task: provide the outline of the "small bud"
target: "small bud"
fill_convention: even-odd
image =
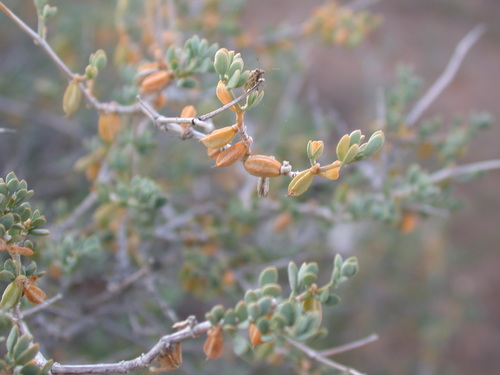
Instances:
[[[251,175],[259,177],[276,177],[280,175],[281,163],[275,159],[269,156],[263,155],[250,155],[243,163],[244,167]]]
[[[251,323],[250,327],[249,328],[249,336],[250,342],[253,347],[264,343],[265,342],[261,340],[262,334],[255,323]]]
[[[240,141],[220,153],[217,157],[215,167],[226,167],[231,165],[242,158],[248,151],[248,146],[244,142]]]
[[[183,118],[192,118],[196,116],[196,109],[191,105],[187,106],[185,106],[182,110],[180,117]]]
[[[79,107],[81,100],[81,91],[79,86],[79,82],[77,80],[73,79],[68,85],[65,91],[63,98],[63,109],[65,113],[68,117],[76,111]]]
[[[359,266],[356,257],[352,257],[347,259],[346,259],[341,268],[341,275],[347,277],[353,277],[359,270]]]
[[[308,169],[301,172],[293,178],[288,187],[288,197],[293,196],[298,196],[304,193],[308,189],[312,182],[315,174]]]
[[[307,145],[307,152],[308,158],[314,162],[320,157],[323,152],[324,148],[324,146],[323,141],[312,141],[310,140]]]
[[[95,67],[100,71],[104,68],[107,62],[107,60],[106,53],[101,48],[94,53],[92,54],[91,55],[89,59],[89,63]]]
[[[42,12],[42,16],[44,19],[55,16],[57,13],[57,7],[53,7],[46,4],[43,8]]]
[[[86,69],[85,70],[85,77],[88,79],[93,79],[97,76],[98,72],[98,70],[95,66],[91,65],[87,65]]]
[[[218,149],[226,145],[233,140],[237,133],[237,125],[229,126],[219,129],[215,130],[200,140],[207,148],[212,149]]]
[[[163,70],[151,74],[146,77],[142,82],[140,86],[140,91],[144,93],[153,93],[161,90],[170,84],[174,76],[172,72]]]
[[[208,360],[209,359],[216,358],[220,357],[223,351],[223,345],[224,339],[223,341],[222,326],[218,325],[214,327],[211,327],[207,333],[207,338],[203,346],[203,350]]]
[[[104,113],[100,115],[98,122],[98,129],[99,135],[104,141],[109,143],[113,142],[116,137],[117,133],[121,130],[122,124],[119,115],[115,113],[105,114]]]

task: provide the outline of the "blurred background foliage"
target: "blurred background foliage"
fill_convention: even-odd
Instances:
[[[380,341],[335,358],[369,374],[463,374],[489,372],[498,367],[499,322],[498,188],[500,175],[494,172],[467,184],[445,186],[437,202],[426,192],[413,203],[429,203],[439,215],[417,215],[389,201],[373,206],[362,194],[366,184],[359,170],[351,169],[338,181],[316,183],[302,198],[285,198],[288,179],[271,180],[270,198],[264,201],[255,199],[254,184],[238,165],[224,169],[212,169],[204,146],[193,140],[182,141],[152,128],[142,129],[140,141],[145,151],[134,170],[149,178],[139,190],[117,184],[94,186],[82,171],[73,170],[76,162],[101,146],[97,134],[98,114],[83,105],[70,119],[63,116],[61,101],[67,82],[50,60],[4,15],[0,19],[0,127],[16,129],[15,133],[0,134],[0,176],[13,171],[36,191],[31,206],[42,209],[53,234],[42,249],[38,268],[50,271],[39,283],[49,296],[61,291],[66,299],[29,320],[43,351],[60,362],[119,360],[141,353],[172,325],[163,313],[167,302],[181,318],[193,313],[200,319],[216,302],[231,305],[244,289],[256,286],[256,276],[265,264],[311,261],[329,265],[334,254],[359,257],[360,274],[339,290],[344,303],[324,313],[323,324],[331,333],[313,346],[325,348],[346,343],[376,331]],[[231,1],[208,0],[177,3],[165,38],[181,45],[194,34],[242,54],[248,69],[260,67],[267,71],[264,100],[245,117],[257,151],[291,161],[296,170],[308,166],[305,145],[310,138],[325,141],[325,157],[334,158],[334,146],[342,135],[360,127],[368,135],[381,126],[376,104],[382,87],[394,121],[385,116],[387,134],[398,139],[388,147],[399,147],[407,129],[396,129],[413,103],[441,73],[457,42],[478,22],[484,23],[488,30],[468,56],[454,81],[430,108],[418,130],[433,128],[432,121],[442,123],[435,143],[420,138],[392,165],[395,176],[421,172],[409,166],[417,159],[423,171],[435,171],[447,166],[498,158],[499,126],[474,134],[484,118],[469,120],[469,114],[487,111],[499,119],[500,113],[494,80],[500,57],[500,3],[493,1],[380,1],[365,9],[374,12],[378,26],[369,36],[334,45],[345,39],[322,40],[321,34],[298,40],[279,37],[293,34],[320,1]],[[130,101],[131,66],[152,53],[144,47],[155,33],[144,20],[155,15],[140,1],[129,1],[129,8],[121,14],[115,1],[51,1],[60,10],[48,23],[48,41],[70,69],[83,73],[89,55],[102,47],[110,61],[94,85],[98,99]],[[290,362],[247,365],[227,347],[223,359],[204,362],[200,339],[185,343],[186,360],[179,372],[243,374],[290,372]],[[217,83],[216,74],[200,75],[197,89],[167,92],[168,114],[176,117],[186,104],[194,104],[201,115],[219,105],[212,89]],[[140,270],[145,253],[153,258],[154,277],[125,290],[112,305],[99,306],[94,297],[108,286]],[[92,218],[82,218],[78,230],[65,228],[65,220],[91,190],[108,197],[111,191],[120,196],[123,204],[109,205],[104,198]],[[358,199],[350,202],[349,214],[322,218],[320,208],[344,201],[354,185]],[[6,1],[6,5],[35,29],[37,16],[31,2]],[[140,231],[130,225],[125,249],[117,241],[123,207],[129,207]],[[330,373],[312,362],[297,355],[299,373]],[[224,113],[215,119],[216,126],[231,125],[232,113]],[[161,206],[161,217],[137,215]],[[461,138],[470,138],[476,136],[463,153]],[[123,161],[118,148],[114,159],[117,170]],[[140,198],[145,185],[149,196]],[[130,194],[138,214],[133,213]]]

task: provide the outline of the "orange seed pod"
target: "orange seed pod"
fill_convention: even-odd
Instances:
[[[234,95],[227,89],[225,84],[223,81],[219,81],[219,82],[216,89],[216,94],[222,104],[226,105],[235,99]],[[240,106],[236,104],[230,108],[230,109],[236,112],[240,112],[241,110]]]
[[[251,175],[259,177],[276,177],[280,175],[281,163],[275,159],[269,156],[263,155],[250,155],[243,163],[244,167]]]
[[[216,358],[220,357],[223,351],[223,343],[224,343],[222,331],[222,325],[218,325],[215,327],[211,327],[207,333],[207,338],[204,344],[203,350],[208,360],[209,359]]]
[[[118,114],[115,113],[105,114],[104,113],[100,115],[98,123],[98,131],[101,138],[105,141],[109,143],[113,142],[116,137],[117,133],[121,130],[122,126],[121,120]]]
[[[185,106],[182,111],[180,117],[183,118],[190,118],[195,116],[196,114],[196,109],[191,105],[187,106]]]
[[[207,156],[211,159],[216,159],[221,152],[221,149],[217,148],[208,148],[207,151]]]
[[[24,294],[28,300],[28,301],[34,305],[37,305],[41,303],[45,300],[46,296],[45,292],[42,291],[38,286],[33,283],[35,282],[28,282],[30,283],[25,283],[25,285],[23,291]]]
[[[199,140],[207,147],[217,149],[222,147],[226,145],[233,140],[237,133],[237,125],[232,125],[234,126],[229,126],[215,130],[206,136]]]
[[[172,80],[173,76],[173,72],[162,70],[164,71],[159,71],[151,74],[144,78],[140,86],[140,91],[143,93],[153,93],[161,90],[170,84]]]
[[[261,338],[262,335],[255,323],[252,323],[249,328],[249,337],[251,345],[254,347],[256,346],[264,343]]]
[[[231,165],[242,158],[248,151],[248,146],[241,141],[228,148],[221,152],[217,157],[215,167],[226,167]]]
[[[178,369],[182,363],[182,347],[180,342],[170,345],[166,350],[161,352],[155,359],[155,361],[159,367],[150,366],[149,370],[153,373],[167,372]]]

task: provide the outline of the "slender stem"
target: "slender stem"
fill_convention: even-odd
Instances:
[[[447,168],[440,170],[430,174],[430,182],[435,184],[448,179],[459,176],[474,173],[478,173],[490,170],[500,169],[500,158],[491,160],[468,164],[460,166]],[[405,188],[396,190],[391,193],[393,197],[406,197],[412,194],[415,188],[410,186],[409,188]]]
[[[60,292],[53,297],[49,299],[46,300],[38,305],[24,311],[20,312],[20,319],[24,319],[26,317],[34,314],[37,312],[42,310],[46,308],[50,305],[62,299],[63,296]]]
[[[413,126],[427,109],[437,98],[450,83],[455,76],[466,55],[471,48],[485,32],[485,27],[482,25],[477,25],[457,44],[455,51],[442,74],[414,106],[406,118],[406,124]]]
[[[326,358],[318,352],[303,344],[294,340],[287,338],[288,343],[305,353],[309,357],[318,361],[328,366],[344,372],[353,375],[364,375],[353,368],[348,367],[336,362]]]
[[[444,169],[433,173],[430,177],[432,182],[435,183],[454,177],[466,174],[475,173],[481,172],[489,170],[500,169],[500,159],[493,159],[495,160],[490,160],[473,163],[468,164],[451,168]]]
[[[328,356],[335,355],[348,351],[361,347],[375,341],[379,338],[377,334],[373,334],[365,338],[343,345],[319,352],[319,354],[326,357]]]
[[[149,263],[123,280],[119,283],[115,285],[111,285],[107,290],[97,295],[86,303],[85,303],[84,307],[89,310],[91,310],[103,304],[107,301],[118,295],[122,292],[140,279],[149,274],[150,270]]]
[[[161,351],[173,344],[199,335],[208,331],[211,325],[207,320],[192,327],[187,327],[177,332],[164,336],[146,353],[131,360],[114,363],[104,364],[80,365],[63,365],[55,362],[51,371],[54,374],[66,374],[70,375],[83,374],[99,374],[126,373],[138,369],[148,367]]]

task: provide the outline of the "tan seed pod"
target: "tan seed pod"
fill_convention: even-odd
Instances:
[[[162,94],[158,94],[155,98],[153,102],[152,101],[153,106],[155,109],[159,109],[166,105],[167,101],[167,97],[166,96]]]
[[[45,292],[42,291],[35,283],[36,277],[30,277],[24,284],[23,289],[23,293],[31,304],[37,305],[41,303],[45,300],[46,296]]]
[[[106,114],[104,113],[100,115],[98,123],[98,131],[100,136],[104,141],[109,143],[113,142],[116,137],[117,133],[122,129],[122,125],[121,120],[118,114],[114,113]]]
[[[219,82],[216,89],[216,94],[222,104],[226,105],[235,99],[234,95],[227,89],[225,84],[223,81],[219,81]],[[230,109],[236,112],[241,112],[241,107],[237,104],[233,105],[235,106],[230,107]]]
[[[206,147],[211,148],[217,149],[222,147],[226,145],[233,140],[237,133],[237,125],[232,125],[234,126],[229,126],[215,130],[200,140]]]
[[[261,338],[262,335],[255,323],[251,323],[250,327],[249,328],[249,336],[250,342],[253,347],[264,343]]]
[[[183,118],[191,118],[195,116],[196,114],[196,110],[194,106],[190,105],[189,106],[185,106],[182,111],[180,117]]]
[[[410,233],[415,229],[417,222],[417,215],[413,212],[409,211],[405,211],[407,212],[404,212],[403,216],[400,222],[400,229],[402,233],[406,234]]]
[[[171,83],[173,76],[173,72],[169,71],[162,70],[151,74],[146,77],[142,82],[140,86],[140,91],[143,93],[153,93],[161,90],[167,86]]]
[[[221,152],[222,150],[219,148],[208,148],[207,151],[207,156],[211,159],[216,159]]]
[[[72,80],[68,85],[65,91],[63,98],[63,109],[65,113],[68,117],[76,111],[79,107],[81,100],[81,96],[82,96],[78,80]]]
[[[216,358],[220,357],[223,351],[223,346],[224,342],[223,337],[222,328],[221,324],[214,327],[211,327],[207,333],[207,338],[203,346],[203,350],[208,360],[209,359]]]
[[[244,167],[251,175],[259,177],[276,177],[280,175],[281,163],[275,159],[269,156],[263,155],[250,155],[243,163]]]
[[[231,165],[242,158],[248,151],[248,146],[241,141],[228,148],[221,152],[217,157],[215,167],[226,167]]]
[[[155,360],[159,367],[150,367],[149,371],[153,373],[167,372],[175,370],[179,368],[182,363],[182,347],[180,342],[171,345],[165,350],[158,355]]]

